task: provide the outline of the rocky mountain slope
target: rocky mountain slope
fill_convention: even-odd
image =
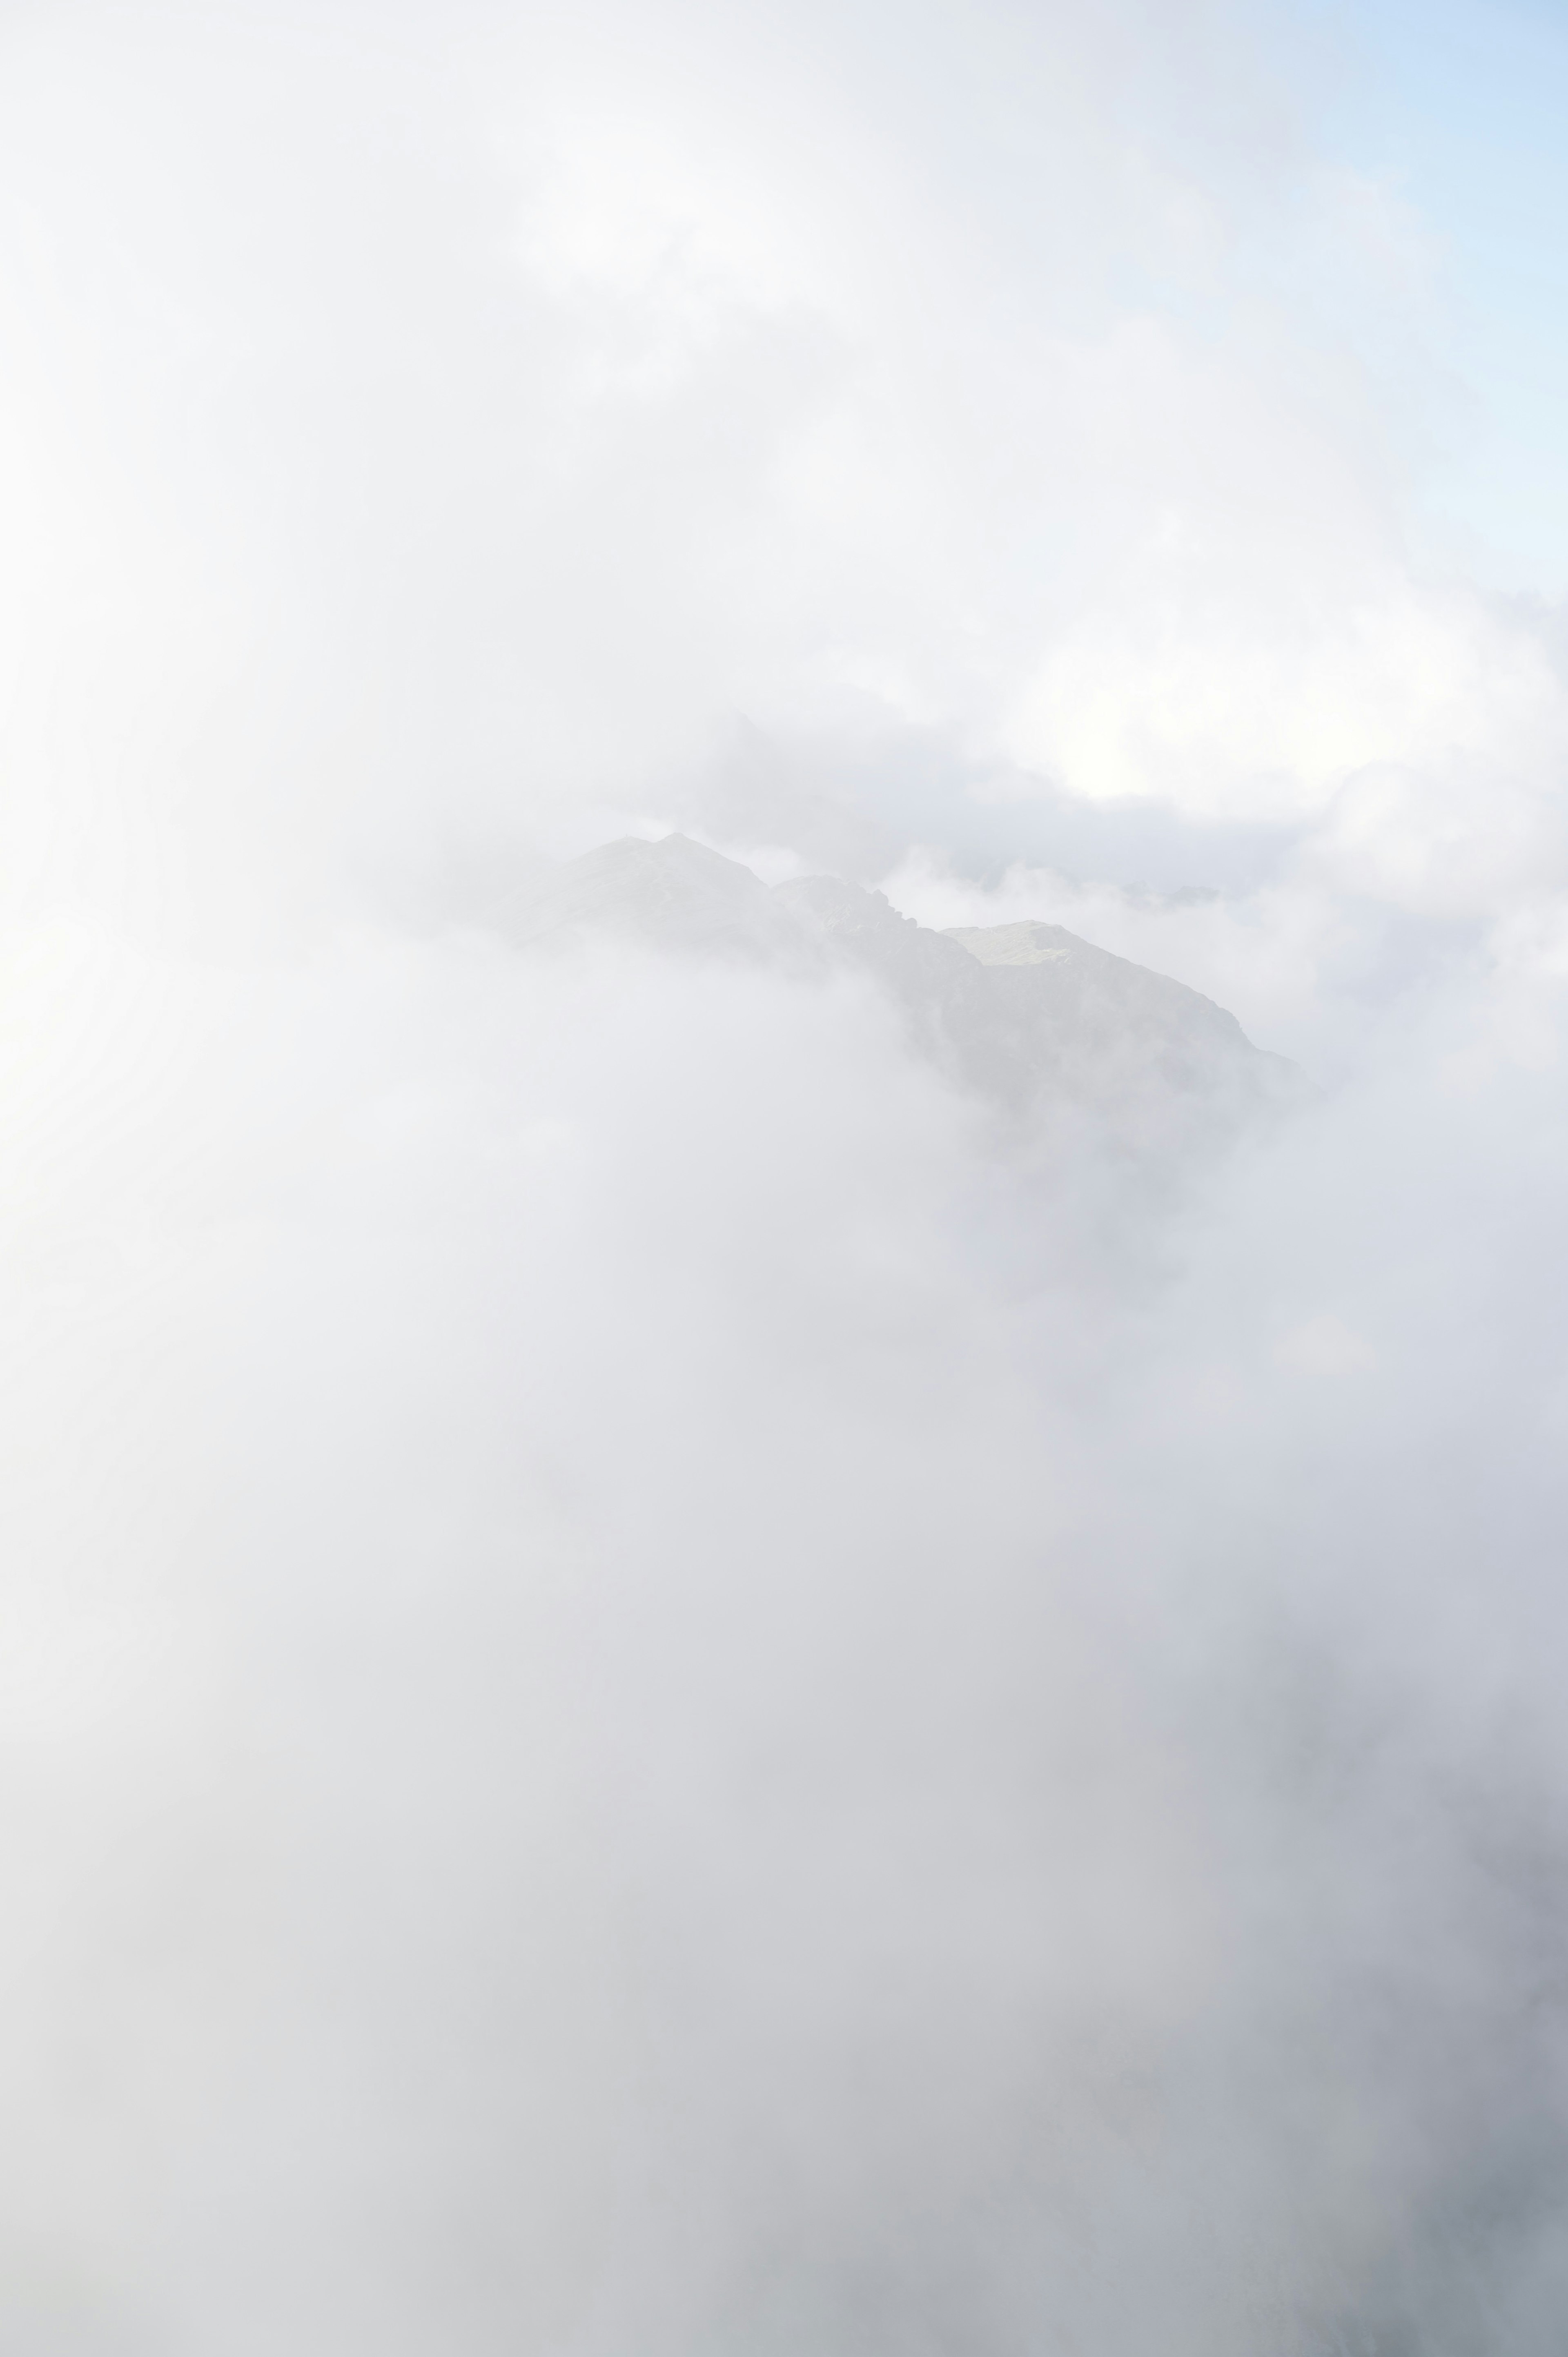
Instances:
[[[746,866],[676,834],[656,842],[631,839],[607,845],[564,866],[547,887],[508,912],[506,931],[520,942],[562,948],[607,937],[679,954],[741,960],[805,977],[851,970],[868,977],[895,1000],[916,1049],[1010,1120],[1033,1125],[1070,1112],[1090,1114],[1125,1144],[1146,1148],[1220,1135],[1301,1099],[1309,1087],[1294,1066],[1252,1046],[1234,1017],[1190,987],[1099,949],[1058,926],[1031,922],[938,932],[897,913],[883,894],[824,876],[768,888]]]

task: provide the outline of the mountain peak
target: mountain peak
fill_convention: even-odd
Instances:
[[[1058,926],[1033,920],[936,931],[898,912],[883,894],[828,875],[768,888],[746,866],[677,833],[655,840],[627,838],[603,845],[563,867],[548,889],[514,912],[508,930],[523,942],[572,946],[596,938],[639,944],[663,953],[737,960],[802,977],[851,970],[867,979],[897,1004],[912,1046],[958,1084],[1018,1120],[1069,1103],[1105,1123],[1123,1143],[1142,1146],[1236,1120],[1300,1092],[1294,1068],[1253,1048],[1233,1016],[1188,986],[1094,946]]]

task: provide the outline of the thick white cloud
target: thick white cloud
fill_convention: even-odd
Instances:
[[[1454,1067],[1463,1023],[1438,1006],[1369,1074],[1201,1189],[1163,1203],[1104,1165],[1010,1173],[865,992],[624,955],[541,965],[481,937],[356,935],[274,974],[215,980],[70,932],[13,965],[5,1333],[6,2038],[7,2314],[38,2344],[441,2348],[692,2349],[737,2335],[859,2352],[943,2328],[1006,2351],[1049,2324],[1098,2350],[1317,2348],[1418,2319],[1440,2349],[1477,2300],[1510,2303],[1516,2346],[1550,2346],[1555,2243],[1533,2203],[1560,2164],[1553,2012],[1534,2003],[1552,1940],[1563,1344],[1554,1254],[1565,1150],[1559,1101],[1526,1066]]]
[[[894,36],[881,14],[589,8],[564,20],[488,6],[434,11],[67,10],[11,27],[5,148],[6,555],[12,888],[161,891],[188,862],[242,903],[272,866],[306,897],[324,863],[417,861],[444,832],[586,840],[612,811],[665,815],[741,724],[842,745],[911,728],[949,748],[948,809],[921,810],[927,839],[958,838],[976,770],[1016,794],[1152,798],[1194,816],[1330,823],[1351,889],[1442,900],[1452,884],[1416,879],[1362,774],[1506,770],[1528,800],[1561,755],[1562,689],[1530,630],[1411,555],[1418,457],[1449,398],[1426,367],[1431,265],[1392,199],[1314,156],[1310,44],[1229,9],[1182,25],[1132,5],[1112,11],[929,11]]]
[[[1561,1658],[1563,690],[1546,619],[1483,598],[1419,526],[1419,456],[1454,399],[1428,360],[1434,256],[1396,202],[1316,152],[1316,37],[1249,8],[822,9],[246,6],[13,10],[0,37],[0,617],[1,1861],[12,1904],[0,1957],[0,2326],[38,2350],[539,2351],[541,2357],[1080,2346],[1094,2355],[1556,2346],[1561,2313]],[[1206,989],[1325,1082],[1325,1100],[1224,1168],[1155,1182],[1088,1144],[1026,1170],[905,1049],[874,993],[628,954],[541,963],[505,945],[534,856],[676,816],[790,867],[842,864],[941,924],[1046,916]]]

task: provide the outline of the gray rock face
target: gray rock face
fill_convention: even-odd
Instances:
[[[1143,1151],[1224,1139],[1254,1118],[1299,1101],[1310,1088],[1294,1066],[1254,1048],[1233,1016],[1191,988],[1089,944],[1060,927],[1031,922],[938,932],[897,913],[884,895],[825,876],[768,888],[746,866],[675,834],[657,842],[629,840],[608,845],[565,866],[549,889],[510,913],[506,930],[521,942],[564,946],[605,937],[678,954],[736,959],[809,976],[849,969],[869,977],[897,1004],[911,1044],[960,1086],[986,1101],[1008,1122],[1031,1126],[1069,1112],[1089,1115],[1114,1142]]]
[[[1228,1074],[1275,1070],[1275,1079],[1285,1082],[1295,1068],[1252,1047],[1235,1017],[1194,989],[1084,942],[1058,926],[1024,922],[993,928],[960,928],[944,934],[986,967],[997,1006],[1029,1038],[1033,1059],[1065,1076],[1088,1063],[1142,1071],[1177,1090],[1211,1090]]]

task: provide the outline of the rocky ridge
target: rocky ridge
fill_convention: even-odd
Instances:
[[[556,950],[609,938],[679,955],[737,960],[806,976],[850,970],[868,977],[895,1001],[915,1049],[1011,1120],[1032,1125],[1070,1111],[1090,1115],[1124,1144],[1145,1149],[1230,1135],[1256,1118],[1283,1111],[1312,1092],[1295,1066],[1252,1045],[1234,1016],[1187,985],[1098,948],[1058,926],[1032,922],[937,931],[897,912],[882,893],[823,876],[768,887],[747,867],[680,834],[611,843],[563,867],[547,886],[508,911],[504,930],[517,942]]]

